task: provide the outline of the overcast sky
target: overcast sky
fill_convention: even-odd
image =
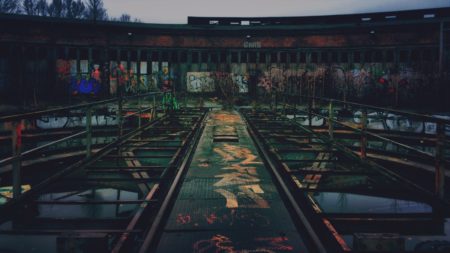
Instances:
[[[404,10],[443,7],[450,7],[450,0],[103,0],[109,15],[113,17],[118,17],[123,13],[128,13],[134,18],[138,18],[144,22],[151,23],[178,23],[182,24],[187,23],[187,16],[242,17],[288,16],[302,16],[358,13],[384,11]]]

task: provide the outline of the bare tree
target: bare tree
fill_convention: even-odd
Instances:
[[[0,0],[0,13],[16,13],[20,12],[20,6],[19,1],[15,0]]]
[[[46,0],[38,0],[36,6],[36,15],[45,16],[49,15],[48,14],[48,4]]]
[[[65,12],[65,7],[62,0],[52,0],[52,1],[48,7],[48,12],[49,16],[54,17],[64,17],[65,15],[64,10]]]
[[[105,20],[108,18],[106,9],[105,9],[103,4],[103,0],[87,0],[87,8],[86,13],[85,15],[87,19],[90,19],[95,21],[98,20]]]
[[[37,0],[24,0],[22,4],[22,8],[24,13],[27,15],[37,15]]]
[[[119,17],[119,21],[122,22],[130,22],[131,20],[131,16],[128,14],[123,14]]]
[[[82,18],[84,14],[86,8],[84,2],[81,0],[76,0],[78,1],[72,0],[65,0],[64,4],[66,9],[65,13],[67,18]]]

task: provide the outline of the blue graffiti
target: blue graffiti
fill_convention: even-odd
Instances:
[[[89,94],[96,95],[100,92],[101,86],[100,82],[93,78],[88,79],[90,80],[82,79],[80,80],[76,78],[72,78],[71,81],[70,90],[71,94],[75,95],[80,94]]]

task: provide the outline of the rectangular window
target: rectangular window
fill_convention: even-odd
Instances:
[[[237,63],[238,61],[238,56],[237,52],[231,52],[231,62],[233,63]]]
[[[272,52],[270,55],[270,62],[273,63],[277,63],[277,53],[276,52]]]
[[[312,52],[311,55],[311,63],[318,63],[318,53],[316,52]]]
[[[199,63],[199,52],[192,52],[192,63]]]
[[[300,55],[300,63],[306,63],[306,53],[305,52],[301,52]]]

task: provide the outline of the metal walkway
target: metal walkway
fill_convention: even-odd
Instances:
[[[81,128],[60,128],[50,131],[35,132],[25,131],[29,141],[26,152],[11,152],[14,156],[0,160],[0,189],[14,190],[13,197],[1,194],[0,213],[0,252],[56,252],[120,252],[159,253],[182,252],[205,253],[212,252],[235,253],[260,252],[447,252],[450,248],[450,209],[447,201],[435,193],[415,176],[406,175],[409,170],[385,163],[376,163],[370,157],[381,153],[365,143],[367,136],[377,137],[368,131],[358,135],[328,122],[341,124],[338,117],[327,117],[310,110],[302,115],[301,110],[284,113],[274,110],[209,111],[192,108],[168,112],[154,102],[156,94],[150,94],[153,106],[145,109],[138,100],[136,111],[130,111],[134,103],[117,100],[117,113],[103,106],[111,101],[97,103],[102,107],[91,112],[92,104],[88,105],[82,132],[70,132]],[[96,110],[118,115],[112,126],[93,126],[89,119]],[[312,126],[313,118],[324,118],[321,126]],[[17,146],[17,132],[13,127],[12,136],[13,147]],[[347,140],[362,139],[359,146],[348,145]],[[47,136],[57,139],[46,144],[41,142]],[[76,145],[64,143],[68,139],[75,139]],[[144,111],[151,111],[151,115],[145,119]],[[385,158],[392,154],[382,150]],[[416,162],[429,160],[409,159]],[[81,114],[78,105],[76,113]]]
[[[303,231],[298,232],[280,195],[277,190],[269,172],[265,167],[256,149],[243,121],[237,112],[213,111],[209,115],[206,125],[190,167],[168,220],[162,232],[161,239],[155,252],[260,252],[318,252],[308,248]]]

